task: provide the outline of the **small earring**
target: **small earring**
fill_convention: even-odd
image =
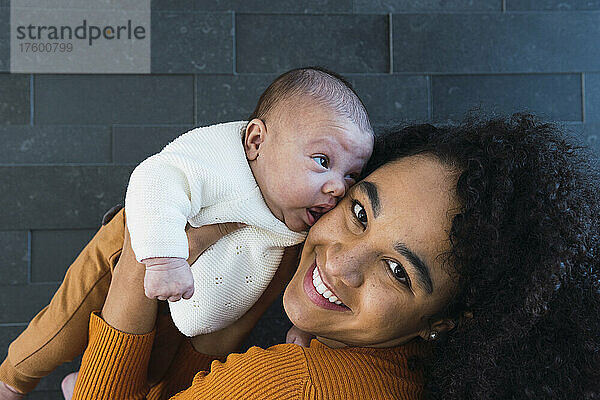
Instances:
[[[432,331],[429,336],[429,340],[436,340],[438,336],[438,332],[434,331]]]

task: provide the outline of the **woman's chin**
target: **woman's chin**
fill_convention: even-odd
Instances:
[[[286,314],[288,318],[294,325],[300,329],[304,330],[305,327],[301,327],[303,318],[302,317],[302,306],[298,302],[297,296],[295,296],[291,293],[293,290],[289,284],[284,291],[283,300],[283,307]]]
[[[293,284],[295,276],[286,288],[283,297],[283,308],[289,320],[298,328],[308,333],[317,334],[314,332],[314,321],[309,314],[310,314],[307,304],[303,304],[300,293],[294,293],[296,290]]]

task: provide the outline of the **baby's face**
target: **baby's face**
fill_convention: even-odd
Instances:
[[[267,205],[275,216],[282,221],[293,231],[304,231],[314,224],[322,214],[332,209],[345,194],[347,189],[355,183],[371,154],[373,146],[373,138],[371,134],[362,131],[353,123],[345,118],[340,117],[321,107],[307,107],[289,110],[286,106],[287,113],[279,118],[270,118],[264,126],[266,133],[258,149],[258,157],[249,162]]]

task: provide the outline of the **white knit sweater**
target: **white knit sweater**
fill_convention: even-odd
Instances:
[[[138,261],[151,257],[188,257],[188,245],[185,227],[188,221],[193,227],[224,222],[241,222],[249,225],[223,238],[205,251],[191,267],[194,279],[195,291],[191,299],[169,303],[173,320],[180,331],[189,337],[222,329],[242,316],[258,299],[272,278],[281,260],[284,248],[302,242],[306,234],[291,231],[284,223],[275,218],[266,205],[246,159],[241,137],[246,121],[238,121],[194,129],[180,136],[158,153],[143,161],[132,173],[126,195],[125,206],[127,225],[130,232],[132,247]]]

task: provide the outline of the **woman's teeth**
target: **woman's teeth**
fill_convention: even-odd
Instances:
[[[343,303],[329,290],[327,288],[323,283],[317,268],[315,268],[313,272],[313,284],[318,293],[322,295],[324,298],[337,305],[343,305]]]

